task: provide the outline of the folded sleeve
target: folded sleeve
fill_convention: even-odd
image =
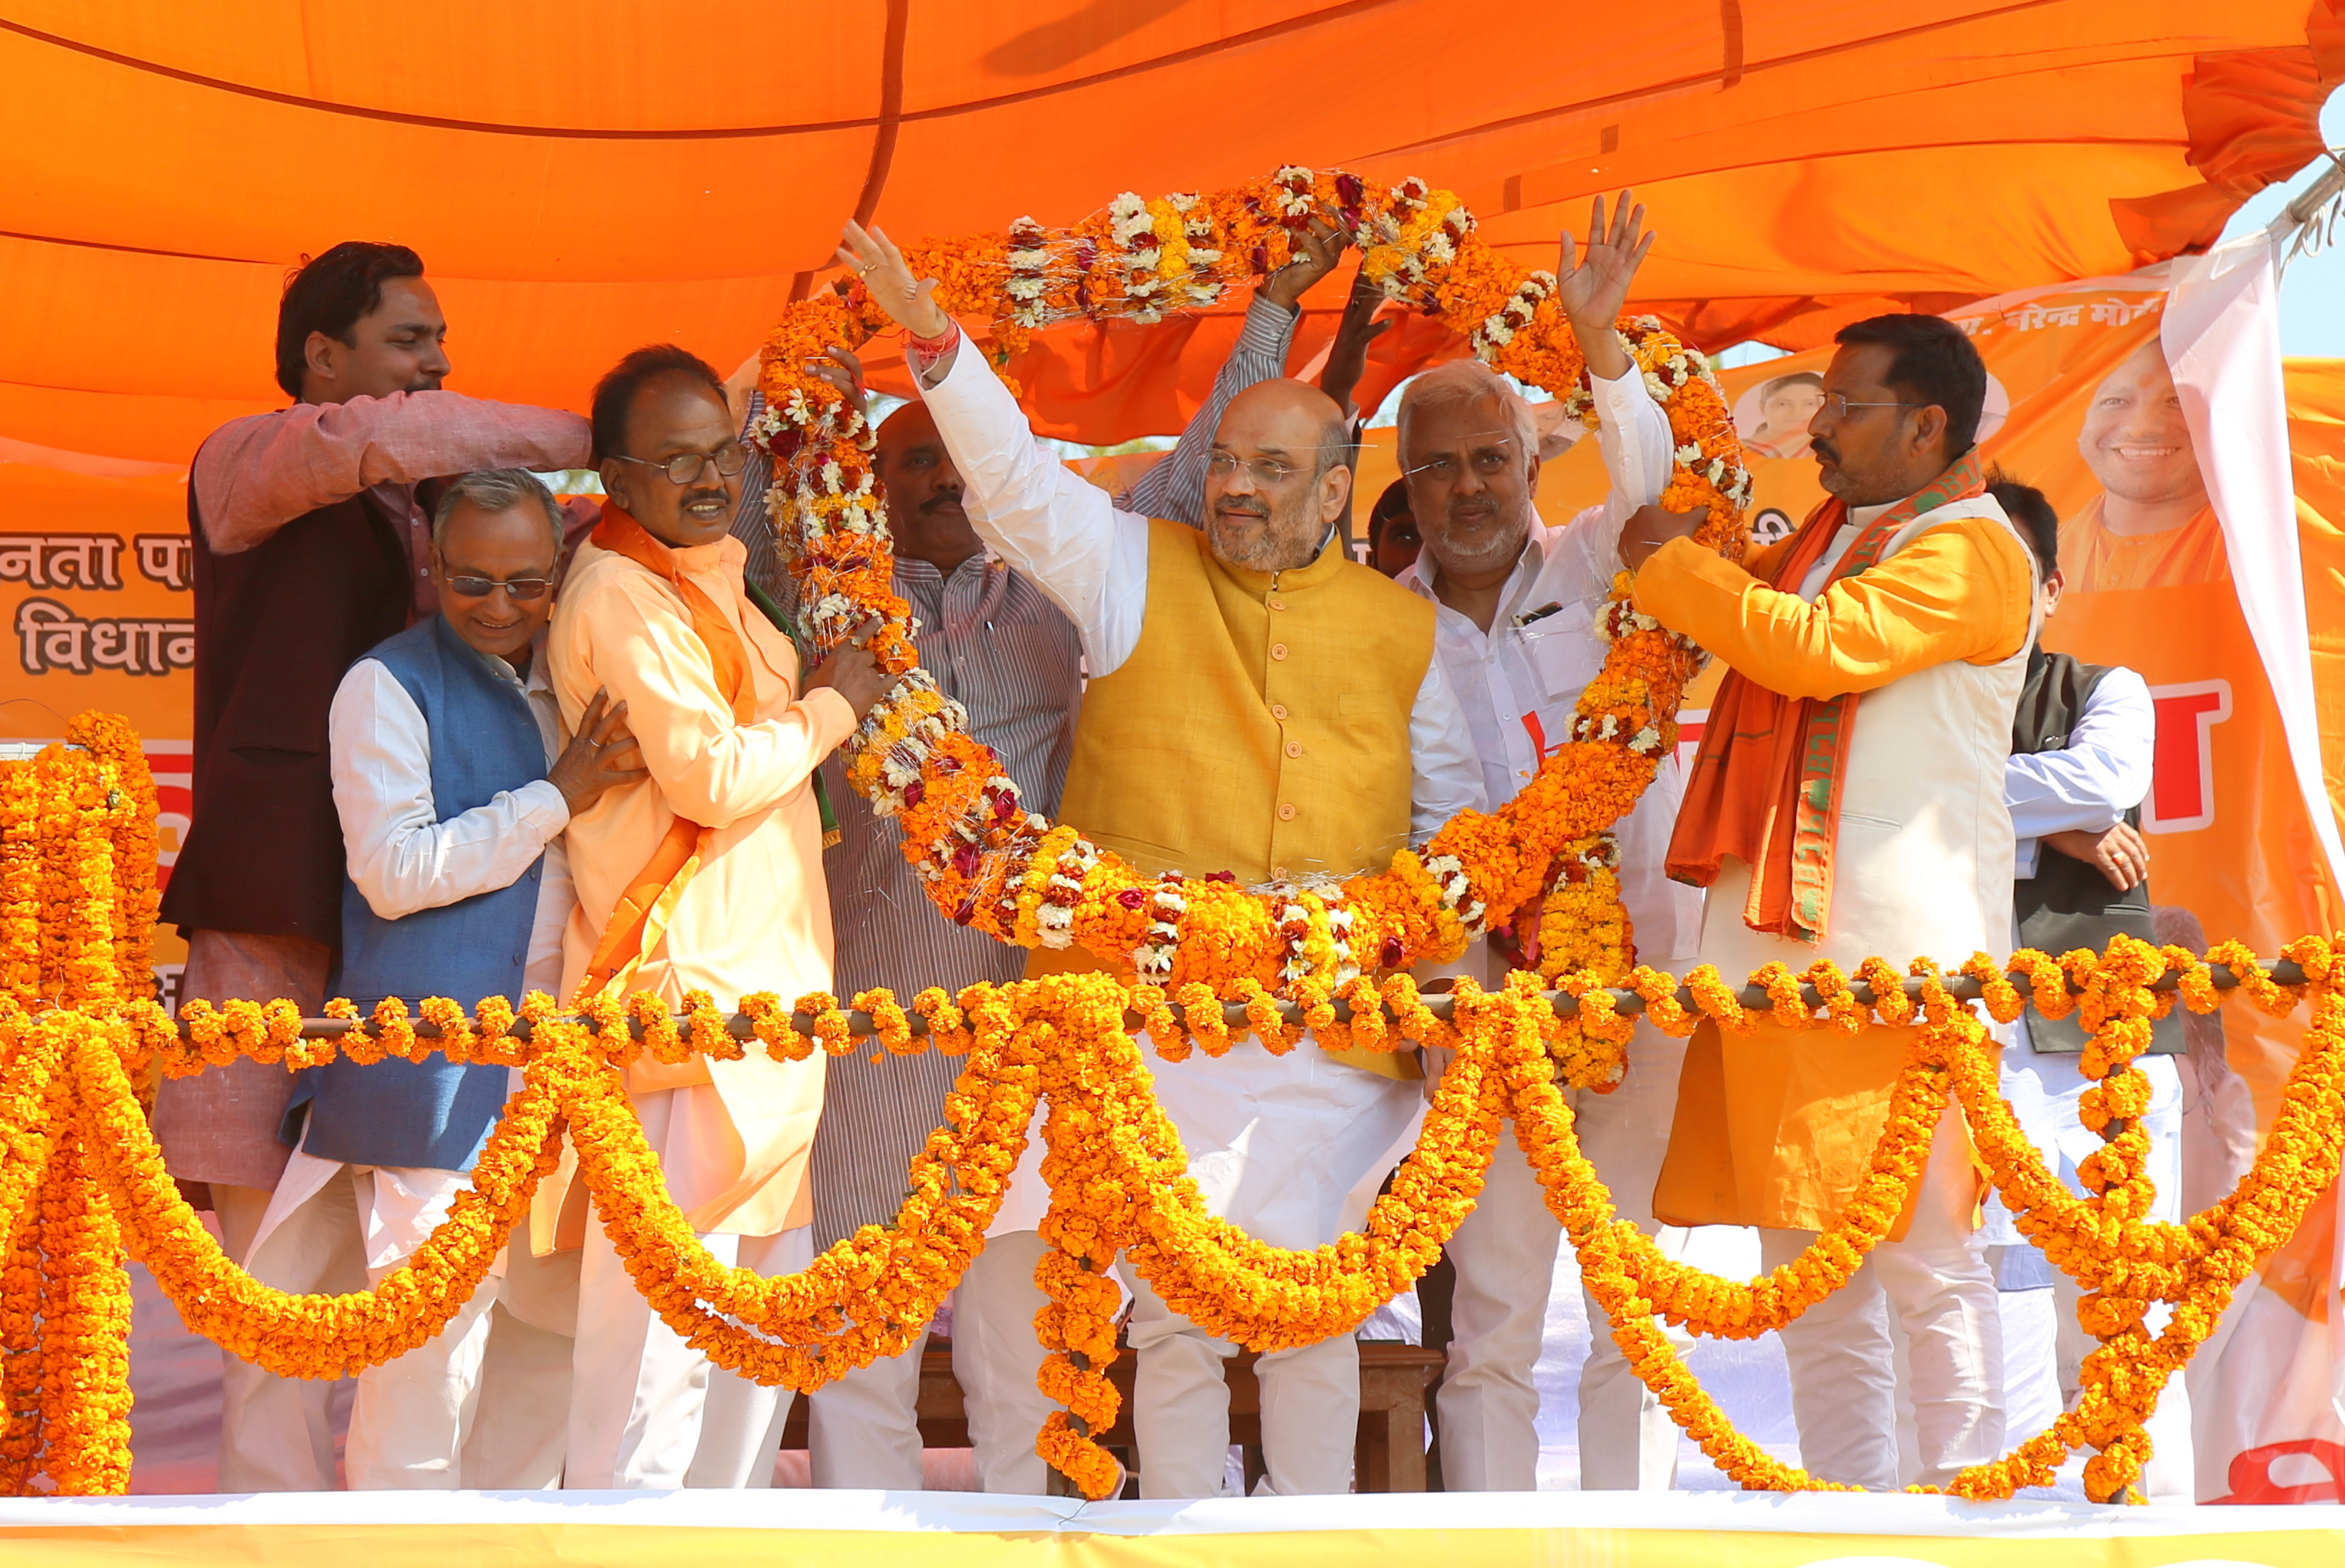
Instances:
[[[2146,682],[2133,670],[2117,666],[2100,680],[2063,748],[2010,756],[2005,764],[2005,796],[2018,836],[2031,840],[2064,831],[2106,831],[2147,796],[2151,781],[2156,739],[2155,708]]]
[[[1884,561],[1829,586],[1814,603],[1775,589],[1690,539],[1672,540],[1650,555],[1636,579],[1636,607],[1693,641],[1757,683],[1788,697],[1820,699],[1877,689],[1916,671],[1953,661],[1994,663],[2021,650],[2027,638],[2034,592],[2033,576],[2016,539],[1991,519],[1962,519],[1927,529]]]
[[[628,576],[600,585],[591,603],[579,606],[582,625],[591,628],[588,655],[596,681],[628,706],[627,723],[636,739],[652,778],[675,813],[706,826],[720,827],[776,805],[798,786],[852,733],[858,720],[844,698],[828,686],[806,693],[777,716],[749,724],[739,723],[718,685],[706,650],[680,611],[648,577]]]
[[[588,423],[576,414],[434,390],[294,407],[228,424],[199,450],[192,473],[208,541],[218,554],[253,549],[288,521],[382,483],[408,483],[488,468],[514,467],[548,470],[584,467],[592,460]]]

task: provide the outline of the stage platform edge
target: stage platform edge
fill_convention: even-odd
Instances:
[[[1364,1562],[1461,1568],[2335,1568],[2345,1562],[2345,1511],[2331,1506],[2100,1508],[2062,1502],[1970,1504],[1934,1497],[1662,1493],[1394,1494],[1088,1504],[1071,1499],[794,1490],[750,1492],[480,1493],[354,1492],[248,1496],[0,1500],[0,1562],[80,1568],[169,1561],[177,1568],[346,1568],[425,1563],[436,1568],[693,1568],[769,1563],[798,1568],[1161,1568],[1195,1563],[1223,1568],[1355,1568]]]

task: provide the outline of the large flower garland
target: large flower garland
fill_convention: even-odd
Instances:
[[[2290,946],[2316,1008],[2281,1117],[2238,1190],[2184,1227],[2150,1225],[2137,1055],[2162,999],[2147,985],[2171,966],[2192,1008],[2217,1002],[2204,961],[2119,940],[2106,955],[2016,956],[2047,1013],[2077,989],[2101,1081],[2082,1108],[2107,1139],[2079,1200],[2053,1180],[2001,1099],[1981,1025],[1927,969],[1918,1009],[1882,959],[1860,966],[1870,1001],[1832,966],[1754,975],[1778,1025],[1846,1029],[1923,1020],[1857,1199],[1802,1257],[1757,1282],[1725,1281],[1671,1262],[1618,1217],[1579,1151],[1558,1086],[1614,1082],[1630,1028],[1605,986],[1622,985],[1668,1032],[1753,1021],[1714,970],[1697,970],[1684,1007],[1673,979],[1636,966],[1607,833],[1665,753],[1693,652],[1617,598],[1603,621],[1611,649],[1562,746],[1509,808],[1451,823],[1422,855],[1335,887],[1239,888],[1223,878],[1142,878],[1067,828],[1030,815],[957,711],[915,667],[864,457],[867,431],[796,369],[803,353],[875,325],[851,293],[799,310],[775,338],[766,439],[784,462],[772,502],[796,539],[814,621],[828,641],[878,609],[881,657],[906,676],[858,736],[852,775],[900,824],[940,909],[1008,941],[1132,954],[1141,986],[1086,975],[915,997],[925,1035],[885,991],[855,997],[888,1050],[959,1050],[969,1060],[893,1226],[864,1228],[797,1275],[769,1280],[715,1261],[675,1209],[620,1086],[627,1062],[742,1052],[706,996],[689,998],[684,1029],[648,995],[561,1017],[549,1002],[421,1005],[440,1038],[425,1041],[395,999],[342,1041],[306,1040],[289,1002],[191,1005],[187,1041],[142,992],[152,918],[152,787],[127,724],[90,714],[32,764],[0,765],[0,1488],[118,1492],[127,1482],[125,1244],[201,1330],[273,1371],[331,1377],[391,1359],[439,1330],[479,1284],[568,1128],[605,1230],[661,1319],[726,1367],[806,1390],[908,1346],[980,1249],[1039,1099],[1049,1103],[1043,1387],[1068,1408],[1038,1434],[1038,1450],[1092,1497],[1112,1489],[1119,1471],[1092,1438],[1115,1417],[1112,1258],[1126,1255],[1171,1305],[1216,1334],[1265,1351],[1345,1332],[1417,1277],[1470,1209],[1509,1118],[1634,1368],[1711,1456],[1747,1486],[1829,1486],[1777,1464],[1734,1431],[1654,1325],[1657,1315],[1714,1336],[1775,1329],[1842,1284],[1891,1226],[1949,1092],[1960,1098],[2020,1227],[2086,1290],[2086,1325],[2099,1336],[2078,1410],[1949,1488],[1969,1497],[2008,1496],[2083,1446],[2094,1497],[2125,1496],[2149,1451],[2142,1422],[2253,1266],[2294,1230],[2345,1151],[2345,968],[2314,938]],[[426,1054],[523,1067],[525,1080],[446,1222],[376,1290],[336,1298],[273,1291],[230,1265],[175,1191],[137,1108],[135,1077],[247,1057],[287,1066]],[[1445,194],[1287,170],[1256,191],[1153,204],[1125,198],[1091,225],[915,255],[960,309],[1010,302],[999,343],[1071,314],[1152,316],[1200,302],[1283,259],[1290,229],[1332,198],[1386,290],[1460,322],[1485,358],[1589,406],[1543,275],[1520,276],[1472,238],[1471,219]],[[1124,1021],[1131,1008],[1161,1055],[1224,1051],[1245,1033],[1283,1052],[1309,1027],[1332,1046],[1452,1051],[1416,1146],[1360,1231],[1306,1253],[1266,1247],[1205,1211]],[[1711,536],[1729,538],[1747,488],[1715,383],[1655,326],[1629,322],[1623,332],[1680,438],[1669,501],[1712,505]],[[1466,984],[1443,1021],[1398,970],[1512,919],[1537,897],[1544,971],[1579,1007],[1560,1020],[1527,974],[1493,995]],[[806,1031],[767,994],[741,999],[761,1047],[784,1060],[854,1048],[836,997],[798,997]],[[2253,1004],[2281,1013],[2297,1003],[2234,946],[2208,956],[2246,975]],[[1981,956],[1970,965],[1997,1017],[2016,1016],[2018,991]],[[1244,1004],[1243,1029],[1220,1024],[1222,1000]],[[2155,1337],[2146,1313],[2162,1300],[2175,1311]]]
[[[144,939],[56,878],[104,874],[122,830],[124,752],[97,744],[0,768],[9,865],[38,870],[48,909],[13,958],[37,984],[0,1002],[0,1487],[117,1492],[127,1482],[125,1245],[199,1330],[273,1371],[333,1377],[393,1358],[439,1329],[478,1285],[568,1127],[605,1230],[661,1318],[726,1367],[805,1390],[908,1345],[979,1249],[1041,1099],[1048,1144],[1043,1387],[1068,1407],[1038,1434],[1039,1450],[1091,1496],[1113,1488],[1118,1469],[1092,1437],[1113,1421],[1114,1289],[1103,1271],[1122,1253],[1174,1307],[1219,1335],[1266,1351],[1346,1331],[1418,1276],[1471,1207],[1508,1118],[1638,1373],[1722,1467],[1751,1487],[1829,1486],[1777,1463],[1740,1436],[1685,1371],[1655,1319],[1731,1338],[1777,1329],[1842,1283],[1891,1226],[1949,1092],[1959,1098],[2019,1227],[2086,1290],[2086,1325],[2099,1336],[2078,1409],[1948,1488],[1981,1499],[2046,1482],[2069,1451],[2094,1448],[2086,1482],[2096,1498],[2126,1497],[2150,1452],[2142,1423],[2252,1269],[2295,1229],[2345,1155],[2345,966],[2330,943],[2307,937],[2286,949],[2306,983],[2281,987],[2235,942],[2200,956],[2120,939],[2107,951],[1965,964],[1997,1018],[2017,1016],[2021,974],[2047,1014],[2079,1008],[2092,1035],[2084,1118],[2108,1139],[2077,1199],[2048,1173],[2001,1096],[1984,1027],[1925,964],[1918,1006],[1887,963],[1753,975],[1767,1007],[1748,1011],[1713,969],[1688,976],[1689,1007],[1672,978],[1639,966],[1623,978],[1657,1027],[1842,1028],[1919,1023],[1866,1179],[1842,1219],[1794,1261],[1753,1282],[1722,1280],[1669,1260],[1614,1213],[1600,1180],[1580,1157],[1558,1083],[1599,1087],[1614,1076],[1631,1022],[1586,971],[1558,983],[1580,1006],[1560,1020],[1528,973],[1493,995],[1463,986],[1447,1021],[1435,1017],[1405,973],[1350,988],[1348,1022],[1314,975],[1288,984],[1305,1025],[1341,1045],[1451,1051],[1417,1145],[1360,1231],[1308,1252],[1269,1248],[1205,1212],[1125,1022],[1133,1007],[1160,1054],[1224,1051],[1248,1032],[1276,1051],[1300,1039],[1259,979],[1240,978],[1246,1025],[1224,1027],[1215,988],[1197,980],[1125,990],[1098,974],[919,995],[909,1012],[882,990],[852,998],[888,1052],[939,1048],[968,1059],[894,1225],[865,1228],[797,1275],[769,1280],[715,1261],[670,1200],[620,1086],[628,1062],[745,1051],[705,995],[691,997],[682,1027],[648,994],[562,1016],[543,996],[466,1012],[444,997],[421,1004],[439,1037],[426,1040],[396,999],[341,1040],[306,1040],[289,1002],[189,1006],[186,1036],[107,967]],[[230,1265],[166,1176],[133,1087],[149,1067],[177,1076],[244,1056],[292,1067],[344,1055],[361,1062],[431,1051],[524,1068],[524,1081],[445,1223],[376,1290],[342,1297],[289,1295]],[[2309,993],[2315,1010],[2278,1120],[2236,1191],[2185,1225],[2152,1225],[2137,1123],[2147,1088],[2131,1064],[2167,997],[2149,984],[2171,970],[2184,1006],[2216,1007],[2210,961],[2243,976],[2251,1005],[2281,1015]],[[856,1047],[838,998],[815,994],[787,1010],[771,994],[741,999],[757,1045],[783,1060]],[[1342,903],[1290,892],[1288,952],[1342,942]],[[2159,1301],[2174,1310],[2154,1336],[2146,1318]]]
[[[761,379],[768,410],[756,434],[777,460],[768,507],[791,552],[810,627],[827,647],[875,615],[883,622],[873,649],[899,680],[848,744],[848,779],[902,829],[906,854],[943,915],[1008,942],[1122,956],[1160,985],[1202,983],[1235,1000],[1255,983],[1293,997],[1303,982],[1336,995],[1422,959],[1454,956],[1467,941],[1530,904],[1558,874],[1548,976],[1585,967],[1610,976],[1633,962],[1630,934],[1601,836],[1634,803],[1673,744],[1679,693],[1698,667],[1698,651],[1629,606],[1624,580],[1602,624],[1609,653],[1580,700],[1570,732],[1528,788],[1495,814],[1460,816],[1419,854],[1398,854],[1387,870],[1352,877],[1333,899],[1318,889],[1244,888],[1221,876],[1152,877],[1020,805],[1018,789],[915,660],[871,470],[865,417],[805,366],[833,342],[856,347],[888,325],[857,283],[792,306],[767,343]],[[1072,229],[1049,230],[1022,218],[1006,234],[913,246],[906,255],[949,310],[990,323],[996,356],[1007,363],[1040,327],[1072,319],[1156,320],[1165,310],[1202,308],[1286,261],[1295,232],[1327,212],[1361,248],[1365,271],[1393,297],[1456,324],[1483,359],[1563,398],[1570,412],[1592,425],[1595,405],[1550,273],[1526,272],[1483,242],[1457,197],[1410,179],[1388,187],[1351,175],[1290,167],[1249,188],[1146,201],[1129,193]],[[1676,445],[1665,504],[1710,508],[1704,542],[1737,550],[1749,484],[1727,406],[1705,362],[1648,318],[1620,323],[1624,344],[1669,415]]]

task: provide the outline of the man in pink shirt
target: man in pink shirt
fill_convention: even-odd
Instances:
[[[591,450],[586,420],[569,413],[482,401],[444,391],[446,321],[412,250],[355,240],[336,246],[293,274],[279,306],[275,373],[292,407],[226,424],[197,453],[188,497],[195,564],[197,657],[192,824],[160,910],[189,940],[181,999],[292,998],[310,1015],[321,1007],[339,939],[344,859],[329,771],[328,712],[343,672],[367,650],[438,608],[430,576],[429,519],[415,492],[420,481],[499,467],[557,470],[585,466]],[[241,1062],[160,1086],[154,1123],[169,1170],[216,1209],[229,1255],[241,1261],[291,1150],[277,1136],[292,1083],[284,1070]],[[223,1491],[330,1488],[333,1469],[321,1382],[306,1398],[315,1474],[254,1473],[233,1446],[223,1448],[219,1480]],[[229,1355],[228,1380],[269,1377]]]

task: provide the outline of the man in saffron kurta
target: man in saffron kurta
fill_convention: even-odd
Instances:
[[[1284,883],[1366,869],[1485,796],[1471,740],[1436,660],[1431,606],[1344,556],[1334,526],[1349,495],[1349,428],[1333,400],[1299,381],[1267,380],[1231,400],[1208,458],[1204,529],[1125,513],[1039,449],[1016,404],[886,241],[849,226],[848,255],[881,306],[908,326],[925,400],[964,481],[967,515],[985,541],[1061,606],[1081,634],[1090,673],[1061,808],[1064,819],[1144,871],[1229,872],[1244,884]],[[1157,1096],[1178,1128],[1208,1209],[1275,1247],[1312,1249],[1355,1223],[1423,1111],[1418,1085],[1392,1077],[1393,1057],[1352,1066],[1311,1045],[1275,1057],[1250,1042],[1220,1057],[1150,1063]],[[1134,1414],[1143,1494],[1152,1498],[1220,1494],[1229,1441],[1223,1362],[1236,1349],[1172,1312],[1138,1275],[1126,1272],[1136,1297],[1129,1336],[1138,1364]],[[1356,1348],[1347,1333],[1257,1361],[1270,1489],[1280,1493],[1348,1492],[1357,1415]],[[1132,954],[1037,953],[1038,968],[1131,970]]]
[[[703,988],[727,1008],[757,989],[792,996],[829,986],[832,956],[814,773],[884,689],[867,652],[843,651],[803,680],[794,644],[746,595],[742,545],[729,535],[744,456],[716,373],[684,350],[663,347],[632,353],[596,389],[594,425],[609,504],[565,581],[550,650],[565,720],[574,725],[598,689],[626,704],[650,779],[610,793],[570,823],[570,860],[580,904],[565,938],[564,988],[655,993],[673,1004]],[[655,1317],[597,1223],[586,1225],[566,1485],[577,1488],[768,1485],[787,1397],[719,1371]],[[674,1200],[719,1259],[770,1274],[802,1267],[812,1259],[807,1164],[821,1102],[822,1058],[787,1065],[755,1051],[737,1060],[634,1065],[627,1085]]]
[[[1670,875],[1709,887],[1700,954],[1734,982],[1771,960],[1797,971],[1825,956],[1852,970],[1864,956],[1931,956],[1949,968],[2010,935],[2013,827],[2003,800],[2004,759],[2032,632],[2035,584],[2028,551],[1995,501],[1974,444],[1986,373],[1960,329],[1932,317],[1883,317],[1842,329],[1810,434],[1830,499],[1793,536],[1737,567],[1688,539],[1691,520],[1648,508],[1623,541],[1639,607],[1731,666],[1693,768],[1670,858]],[[1960,1113],[1949,1107],[1900,1227],[1849,1282],[1784,1330],[1804,1464],[1822,1477],[1884,1491],[1914,1479],[1936,1483],[2001,1452],[2000,1341],[1995,1284],[1974,1229],[1977,1191]],[[1731,1039],[1706,1025],[1691,1041],[1653,1211],[1668,1223],[1758,1225],[1766,1265],[1779,1266],[1840,1219],[1866,1168],[1912,1030],[1874,1027],[1855,1037],[1773,1028]],[[1921,1474],[1899,1476],[1893,1353],[1881,1302],[1885,1294],[1909,1340]]]

